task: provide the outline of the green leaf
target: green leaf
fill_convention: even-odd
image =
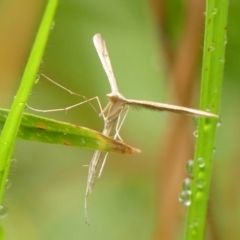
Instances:
[[[111,138],[105,136],[99,132],[80,126],[56,120],[42,117],[32,114],[24,113],[21,122],[18,133],[18,137],[26,140],[42,142],[46,143],[59,144],[69,146],[73,146],[87,148],[96,150],[107,151],[122,153],[133,153],[141,151],[134,148],[122,142],[117,141]],[[9,110],[5,109],[0,109],[0,129],[2,129],[5,123]]]

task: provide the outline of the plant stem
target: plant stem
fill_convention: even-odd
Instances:
[[[2,133],[0,141],[0,204],[1,206],[5,188],[6,180],[8,176],[9,168],[11,163],[11,159],[19,127],[25,106],[34,84],[39,67],[40,66],[43,54],[48,37],[53,21],[53,19],[57,4],[58,0],[49,0],[41,23],[33,46],[24,72],[20,86],[12,104],[9,114],[4,127]]]
[[[224,59],[226,40],[226,30],[228,6],[228,0],[208,0],[206,4],[205,34],[203,60],[202,73],[202,81],[201,92],[200,109],[210,111],[217,114],[219,112],[222,87],[222,82],[224,63]],[[219,123],[214,119],[207,118],[203,118],[199,120],[194,162],[193,179],[191,189],[190,205],[188,210],[185,234],[185,240],[201,240],[205,239],[205,230],[207,206],[209,195],[210,184],[212,168],[212,158],[215,147],[214,145],[216,133],[216,129]]]

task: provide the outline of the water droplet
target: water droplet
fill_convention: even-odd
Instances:
[[[54,29],[55,25],[55,22],[52,22],[50,29],[52,29],[50,30]]]
[[[225,35],[224,42],[225,47],[228,41],[227,36],[227,35]]]
[[[63,135],[66,136],[67,134],[67,132],[64,132]]]
[[[186,190],[190,190],[191,188],[191,184],[192,180],[189,178],[185,178],[182,185],[182,189],[186,191]]]
[[[221,118],[217,123],[217,127],[221,127],[222,123]]]
[[[183,191],[180,193],[179,200],[183,205],[188,207],[189,206],[191,205],[191,191],[187,190],[188,191]]]
[[[5,218],[7,216],[8,212],[8,208],[2,205],[0,207],[0,219]]]
[[[216,147],[214,145],[213,150],[213,154],[217,153],[216,152]]]
[[[198,131],[196,129],[193,133],[193,136],[196,138],[198,138]]]
[[[192,236],[197,236],[198,230],[199,225],[197,221],[196,220],[194,221],[193,222],[189,224],[189,229],[190,227],[191,231]]]
[[[204,131],[209,131],[211,128],[211,124],[210,120],[211,122],[210,118],[206,118],[205,120]]]
[[[196,184],[197,188],[199,189],[203,189],[205,185],[205,180],[203,179],[197,179]]]
[[[82,144],[85,144],[86,143],[84,139],[82,138],[81,140]]]
[[[212,16],[213,15],[217,14],[217,8],[213,8],[211,12],[212,12]]]
[[[9,189],[12,185],[11,181],[8,179],[6,179],[5,184],[5,189]]]
[[[191,176],[193,175],[193,171],[194,161],[193,160],[189,160],[186,165],[186,169],[187,173]]]
[[[215,50],[215,47],[214,46],[210,46],[208,50],[211,52]]]
[[[205,162],[203,158],[198,158],[197,160],[197,164],[199,167],[200,168],[206,167],[205,166]]]
[[[225,59],[224,58],[220,58],[219,61],[221,63],[225,63]]]
[[[40,79],[40,75],[38,74],[37,73],[35,80],[35,84],[37,84],[38,83]]]

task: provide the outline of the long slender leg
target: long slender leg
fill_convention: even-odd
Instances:
[[[94,181],[96,174],[96,170],[98,163],[99,158],[100,160],[101,154],[104,152],[99,151],[95,151],[89,167],[88,177],[87,181],[87,185],[86,189],[85,198],[84,206],[85,218],[86,223],[89,224],[88,214],[87,209],[87,201],[88,195],[92,192],[93,184],[94,186]]]
[[[127,107],[125,107],[123,111],[122,110],[122,114],[124,111],[125,113],[122,119],[119,118],[117,122],[115,130],[115,134],[113,138],[114,139],[118,138],[119,139],[122,141],[123,141],[119,133],[119,131],[120,131],[123,124],[127,116],[129,109],[128,105]]]
[[[123,141],[119,134],[119,132],[123,124],[123,123],[125,120],[129,110],[129,108],[127,107],[122,110],[120,115],[119,116],[117,120],[117,122],[115,130],[116,131],[114,136],[113,139],[119,138],[122,142]],[[106,153],[102,162],[102,163],[101,167],[99,171],[98,177],[99,179],[101,175],[105,164],[107,159],[108,153]],[[121,115],[125,110],[125,113],[122,119],[121,120]]]
[[[96,109],[91,102],[91,101],[96,100],[98,104],[100,111],[100,115],[103,111],[103,109],[100,101],[98,97],[99,96],[95,96],[95,97],[89,99],[85,97],[85,96],[72,91],[69,89],[56,82],[47,76],[43,74],[39,74],[49,81],[62,89],[72,95],[78,96],[84,99],[84,101],[72,105],[64,108],[52,109],[37,109],[32,107],[27,104],[26,106],[30,109],[37,112],[45,112],[43,113],[52,112],[64,111],[66,112],[71,109],[79,106],[85,103],[88,103],[98,115],[99,113]]]
[[[100,110],[100,114],[98,114],[100,117],[101,112],[103,112],[101,104],[99,98],[96,96],[94,97],[82,102],[74,104],[64,108],[50,109],[40,109],[34,108],[30,106],[27,104],[26,103],[26,107],[36,112],[41,112],[45,113],[52,112],[58,112],[63,111],[67,112],[69,110],[79,106],[83,104],[88,103],[91,101],[96,100],[98,103]],[[93,108],[96,113],[98,113],[95,108]]]
[[[87,201],[88,195],[92,192],[92,188],[93,188],[96,176],[97,168],[100,160],[103,154],[107,154],[100,151],[95,151],[90,163],[88,173],[87,183],[85,197],[84,209],[85,213],[85,219],[87,224],[89,224],[87,209]],[[104,127],[103,132],[107,137],[111,131],[114,122],[109,122],[108,119],[109,114],[110,114],[109,109],[111,109],[111,103],[108,103],[106,107],[104,109],[100,114],[101,115],[103,115],[104,123]],[[108,116],[106,117],[104,116],[104,112],[105,112],[108,111]]]

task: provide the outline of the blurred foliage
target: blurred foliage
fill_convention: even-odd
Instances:
[[[155,200],[156,188],[155,177],[157,173],[156,169],[159,141],[164,141],[163,130],[167,124],[165,120],[166,114],[159,114],[152,112],[131,110],[121,131],[122,138],[128,143],[142,149],[142,155],[122,156],[115,154],[110,154],[101,178],[97,182],[92,195],[89,198],[90,227],[84,223],[83,205],[87,173],[87,169],[82,166],[89,164],[93,151],[21,141],[17,143],[13,165],[10,175],[12,186],[6,193],[5,202],[9,209],[9,216],[2,221],[5,228],[6,239],[30,240],[77,239],[151,239],[154,233],[156,204]],[[52,30],[40,71],[72,90],[88,97],[98,96],[104,106],[107,102],[105,95],[111,91],[106,77],[92,43],[92,36],[98,32],[102,34],[106,42],[120,90],[126,97],[156,101],[167,102],[166,72],[162,59],[158,39],[158,30],[154,23],[149,3],[145,1],[134,1],[120,0],[114,1],[61,0],[56,15],[54,30]],[[223,124],[219,128],[216,149],[213,181],[210,202],[212,213],[211,219],[222,239],[239,239],[240,233],[238,229],[239,216],[238,169],[239,152],[237,146],[238,139],[239,111],[237,107],[239,102],[239,81],[237,81],[240,69],[238,65],[239,32],[238,25],[240,14],[240,1],[232,0],[229,7],[228,42],[226,53],[226,64],[221,116]],[[44,109],[63,107],[79,101],[77,97],[71,96],[42,78],[33,90],[29,104],[34,107]],[[64,113],[42,114],[46,116],[81,125],[101,131],[104,123],[87,104]],[[174,36],[173,43],[181,32],[181,14],[185,13],[177,8],[171,7],[171,20],[168,25],[169,36]],[[11,85],[8,77],[14,74],[14,79],[20,79],[21,71],[12,73],[10,68],[8,75],[0,79],[2,86],[9,84],[13,93],[17,86],[17,82]],[[17,18],[29,11],[23,6],[20,15],[12,15],[11,19]],[[17,37],[8,33],[7,38],[15,40],[14,44],[18,44]],[[14,94],[9,91],[7,99],[10,103]],[[27,60],[29,46],[24,55]],[[25,63],[23,58],[21,65],[22,69]],[[172,0],[171,4],[180,1]]]

